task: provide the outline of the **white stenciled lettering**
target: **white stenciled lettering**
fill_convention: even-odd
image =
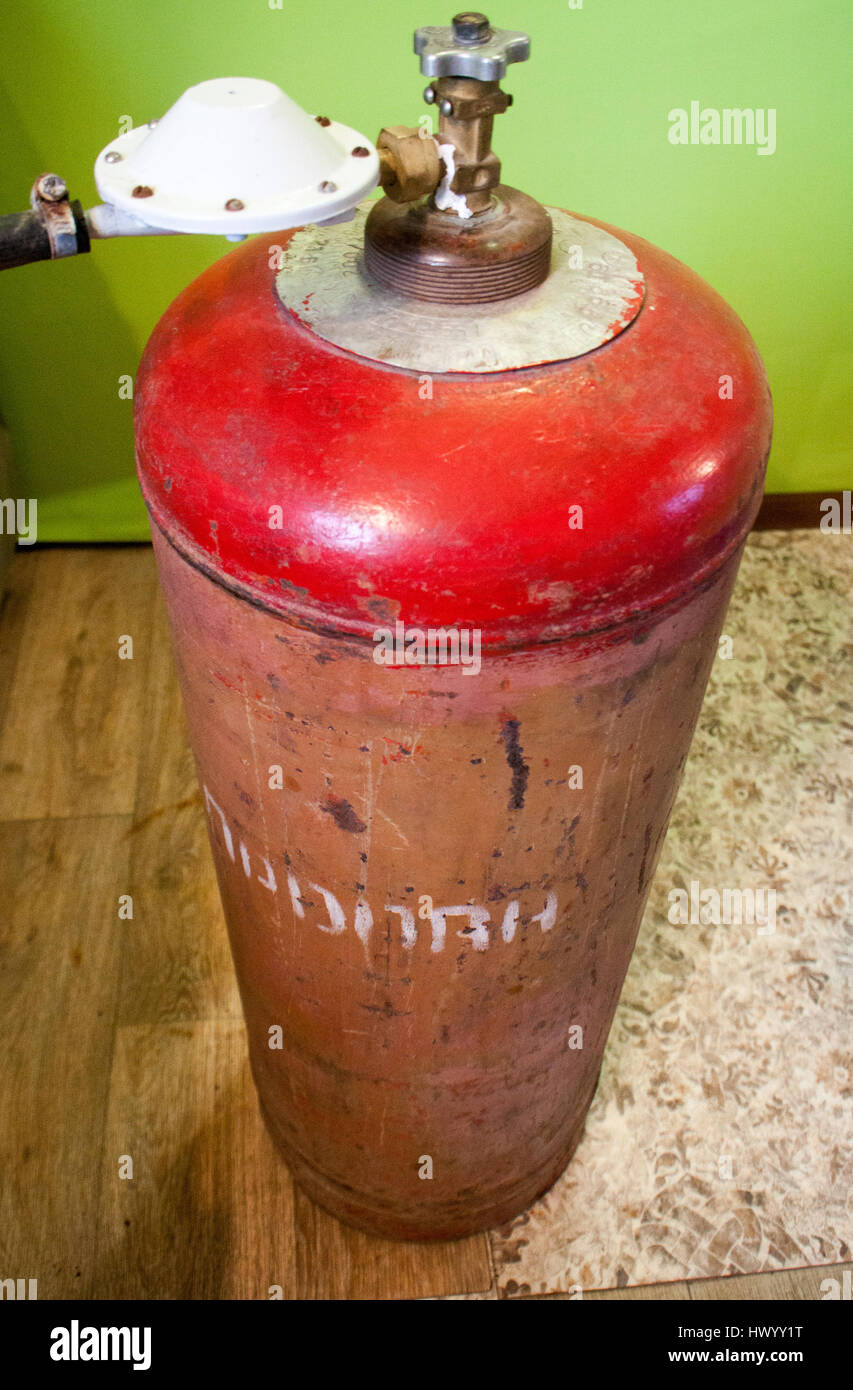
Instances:
[[[293,874],[289,872],[287,878],[288,888],[295,916],[299,919],[304,919],[305,915],[304,908],[302,904],[298,882]]]
[[[489,946],[489,937],[487,927],[490,922],[490,914],[487,908],[471,904],[444,907],[434,907],[431,913],[431,918],[433,931],[432,950],[437,951],[443,949],[446,931],[446,918],[450,916],[469,916],[469,927],[458,930],[457,935],[464,939],[470,940],[476,950],[481,951]]]
[[[344,913],[336,897],[328,890],[311,881],[310,887],[322,894],[331,925],[317,924],[319,929],[329,934],[336,935],[346,930],[346,921]]]
[[[373,925],[373,918],[371,910],[368,904],[361,900],[356,904],[354,926],[355,932],[366,948],[368,944]]]
[[[432,931],[431,951],[435,953],[443,950],[445,942],[447,909],[437,908],[430,908],[430,915]]]
[[[386,905],[386,912],[398,914],[401,920],[401,929],[402,943],[405,949],[412,949],[417,941],[417,929],[413,911],[405,905]]]
[[[269,859],[263,856],[263,862],[266,868],[266,876],[262,878],[258,878],[259,883],[273,893],[277,893],[277,883],[273,869]]]
[[[467,924],[457,928],[456,935],[480,953],[491,944],[493,923],[489,908],[478,903],[435,905],[433,896],[426,893],[419,896],[418,916],[430,924],[430,953],[441,953],[447,944],[447,918],[467,917]],[[220,840],[231,862],[236,864],[238,855],[245,879],[253,879],[272,894],[278,894],[279,887],[273,862],[268,855],[255,850],[254,856],[241,837],[236,838],[220,805],[204,785],[203,792],[214,844]],[[516,938],[520,921],[538,923],[542,933],[550,932],[556,923],[558,907],[556,892],[548,892],[543,910],[529,917],[521,918],[519,901],[514,899],[505,904],[499,930],[500,940],[511,944]],[[330,936],[343,935],[347,929],[347,915],[338,897],[319,883],[310,880],[309,889],[321,896],[328,921],[311,918],[316,929]],[[401,946],[409,952],[418,944],[418,927],[414,908],[406,904],[385,904],[385,913],[399,918]],[[355,905],[352,921],[353,931],[364,947],[368,948],[374,924],[373,912],[368,902],[360,897]],[[318,904],[304,898],[296,875],[288,868],[285,878],[289,898],[296,921],[306,921],[308,906],[321,911]],[[253,867],[259,860],[264,872],[253,875]],[[285,854],[285,864],[291,862]]]
[[[540,922],[542,932],[550,931],[556,922],[557,906],[557,896],[553,892],[548,894],[546,901],[546,905],[542,912],[533,916],[531,920]]]
[[[235,861],[233,838],[224,813],[219,805],[215,802],[208,789],[205,784],[203,788],[205,803],[208,813],[214,808],[220,819],[221,827],[226,849],[232,861]]]
[[[502,939],[506,942],[511,942],[515,936],[518,922],[519,912],[519,905],[517,901],[511,901],[506,907],[502,923],[501,930]]]
[[[232,862],[236,862],[233,834],[222,809],[210,793],[205,784],[203,790],[205,803],[208,813],[216,812],[226,850]],[[257,881],[272,893],[277,893],[278,887],[272,864],[266,856],[261,856],[266,872],[264,876],[257,875]],[[239,842],[239,854],[245,876],[250,879],[252,875],[251,857],[248,849],[242,839]]]
[[[447,941],[447,918],[468,917],[468,925],[459,928],[455,935],[471,944],[479,953],[489,948],[492,922],[489,909],[482,905],[470,903],[431,907],[428,914],[431,930],[430,950],[433,954],[443,951]],[[339,935],[347,929],[345,913],[338,900],[330,891],[312,881],[310,888],[322,894],[330,924],[316,923],[319,930],[331,935]],[[405,904],[386,904],[385,911],[400,918],[400,942],[405,950],[413,950],[418,940],[418,931],[414,911]],[[501,939],[508,943],[515,939],[520,918],[520,906],[518,900],[511,900],[505,908],[500,929]],[[363,944],[367,945],[373,923],[371,908],[360,899],[355,908],[354,929]],[[557,895],[549,892],[544,909],[530,918],[531,923],[538,923],[543,933],[549,932],[557,921]],[[291,872],[288,876],[288,886],[296,918],[305,919],[305,907],[297,881]]]
[[[338,898],[329,890],[312,881],[309,888],[321,893],[329,919],[328,925],[320,922],[316,923],[319,930],[331,935],[338,935],[346,931],[346,916]],[[367,947],[373,925],[373,917],[369,904],[360,899],[356,905],[354,916],[354,931],[363,944]],[[294,903],[298,902],[302,911],[297,914],[304,917],[304,907],[301,901],[298,886],[295,879],[292,875],[291,898]]]

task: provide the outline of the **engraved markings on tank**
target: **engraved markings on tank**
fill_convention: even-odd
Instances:
[[[471,903],[446,906],[433,905],[431,898],[428,914],[431,953],[441,952],[446,945],[448,917],[468,917],[468,925],[458,930],[455,935],[467,941],[479,952],[487,949],[491,940],[490,927],[496,926],[487,907]],[[226,852],[233,863],[240,863],[246,879],[253,878],[270,892],[276,894],[279,887],[272,864],[266,856],[261,856],[265,873],[253,875],[250,853],[242,839],[238,839],[235,850],[235,837],[224,812],[205,785],[203,789],[205,803],[212,825],[215,811]],[[327,921],[313,923],[319,930],[331,935],[339,935],[348,929],[346,915],[336,896],[329,890],[311,881],[308,887],[322,896]],[[407,904],[386,904],[383,911],[400,917],[401,943],[405,949],[414,949],[418,939],[418,926],[412,909]],[[368,944],[374,921],[372,910],[366,901],[360,898],[355,907],[353,929],[364,946]],[[520,918],[519,900],[511,900],[506,906],[500,926],[500,937],[505,942],[511,942],[515,937]],[[551,930],[557,919],[557,898],[555,893],[548,892],[544,909],[530,918],[531,923],[538,922],[543,933]],[[287,889],[296,920],[306,920],[305,904],[298,880],[289,870],[286,876]]]

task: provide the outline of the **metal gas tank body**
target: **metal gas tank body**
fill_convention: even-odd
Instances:
[[[749,528],[759,505],[770,434],[769,397],[759,356],[739,319],[701,279],[657,248],[609,228],[642,267],[644,301],[597,349],[561,357],[537,336],[553,308],[548,282],[500,306],[421,306],[370,284],[354,250],[359,232],[337,227],[260,237],[216,263],[176,300],[149,341],[136,388],[138,458],[246,1019],[252,1067],[266,1123],[299,1184],[339,1218],[383,1235],[413,1239],[457,1237],[508,1220],[554,1183],[579,1141]],[[526,365],[504,366],[521,338]]]

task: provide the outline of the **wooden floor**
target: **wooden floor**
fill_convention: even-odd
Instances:
[[[379,1241],[343,1227],[294,1188],[261,1123],[249,1074],[241,1015],[150,548],[54,548],[16,553],[0,622],[0,904],[0,1056],[0,1278],[37,1278],[39,1298],[270,1298],[404,1298],[483,1293],[494,1289],[489,1243],[485,1236],[451,1244],[410,1245]],[[822,1280],[840,1272],[825,1269],[616,1291],[587,1297],[817,1298]],[[132,637],[132,659],[119,659],[120,641]],[[132,920],[119,912],[127,894],[132,898]]]

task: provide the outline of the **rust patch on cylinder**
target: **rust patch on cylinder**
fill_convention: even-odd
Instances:
[[[321,811],[332,816],[336,824],[342,829],[355,834],[363,833],[367,828],[367,824],[359,818],[349,801],[330,794],[327,798],[326,803],[320,807]]]

